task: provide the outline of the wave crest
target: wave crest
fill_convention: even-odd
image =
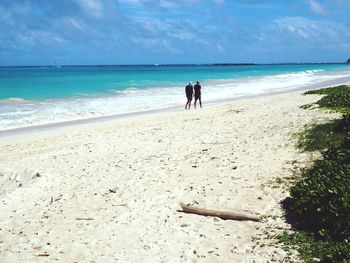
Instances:
[[[128,88],[124,90],[112,90],[110,91],[114,94],[120,95],[124,95],[135,94],[140,93],[140,89],[136,88]]]

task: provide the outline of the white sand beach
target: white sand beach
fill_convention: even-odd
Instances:
[[[293,133],[299,131],[307,124],[335,116],[321,111],[300,109],[301,105],[316,101],[320,97],[315,95],[304,96],[300,91],[221,104],[190,111],[168,112],[85,125],[62,128],[58,131],[48,131],[41,134],[0,137],[1,148],[0,155],[0,262],[265,262],[290,260],[285,252],[273,244],[273,240],[267,238],[266,232],[271,233],[276,229],[289,227],[281,217],[283,213],[280,203],[288,194],[286,188],[278,185],[275,180],[291,177],[294,165],[305,165],[309,160],[309,156],[300,153],[294,146]],[[211,209],[240,211],[269,216],[261,222],[235,221],[178,212],[180,201]]]

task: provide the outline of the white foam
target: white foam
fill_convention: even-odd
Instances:
[[[127,88],[129,89],[121,90],[110,90],[111,93],[121,95],[136,94],[141,92],[141,90],[136,88]]]
[[[4,130],[22,127],[59,122],[67,121],[134,112],[138,112],[153,109],[160,109],[175,106],[184,105],[186,100],[184,93],[185,82],[183,87],[169,87],[142,89],[130,88],[123,91],[112,91],[109,96],[93,97],[84,97],[62,100],[49,100],[37,102],[29,101],[18,98],[13,98],[4,100],[10,102],[0,104],[0,130]],[[201,81],[202,87],[202,99],[204,103],[216,100],[234,98],[246,95],[256,95],[276,91],[294,89],[299,87],[337,78],[350,76],[350,72],[341,71],[337,72],[314,70],[308,70],[300,73],[291,73],[258,77],[247,77],[228,80],[215,80]]]

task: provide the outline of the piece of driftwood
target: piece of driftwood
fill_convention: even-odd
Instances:
[[[46,253],[42,253],[44,254],[39,254],[35,256],[42,257],[47,257],[50,255]]]
[[[94,218],[90,217],[85,218],[81,217],[77,217],[76,220],[89,220],[87,221],[92,220],[94,220]]]
[[[187,213],[191,213],[205,216],[209,216],[218,217],[222,219],[229,220],[246,220],[255,221],[257,222],[261,220],[261,218],[257,216],[245,214],[240,212],[226,211],[211,210],[209,209],[197,207],[191,205],[187,205],[182,203],[180,203],[181,209],[182,207],[183,212]]]

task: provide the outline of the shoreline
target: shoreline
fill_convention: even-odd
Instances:
[[[105,116],[101,116],[83,119],[71,120],[67,121],[44,124],[30,126],[10,129],[0,130],[0,146],[1,144],[2,138],[24,135],[30,135],[31,133],[52,131],[61,129],[63,128],[96,124],[116,121],[133,117],[139,117],[152,115],[161,113],[181,111],[183,110],[183,106],[174,106],[165,108],[143,111],[109,115]],[[296,88],[284,90],[274,90],[269,92],[251,95],[245,95],[229,98],[204,102],[205,107],[208,106],[223,104],[244,100],[258,98],[263,98],[267,96],[292,92],[316,89],[327,87],[334,85],[342,85],[350,82],[350,76],[320,82],[312,84],[307,84]],[[193,102],[192,104],[192,110],[194,110]]]

